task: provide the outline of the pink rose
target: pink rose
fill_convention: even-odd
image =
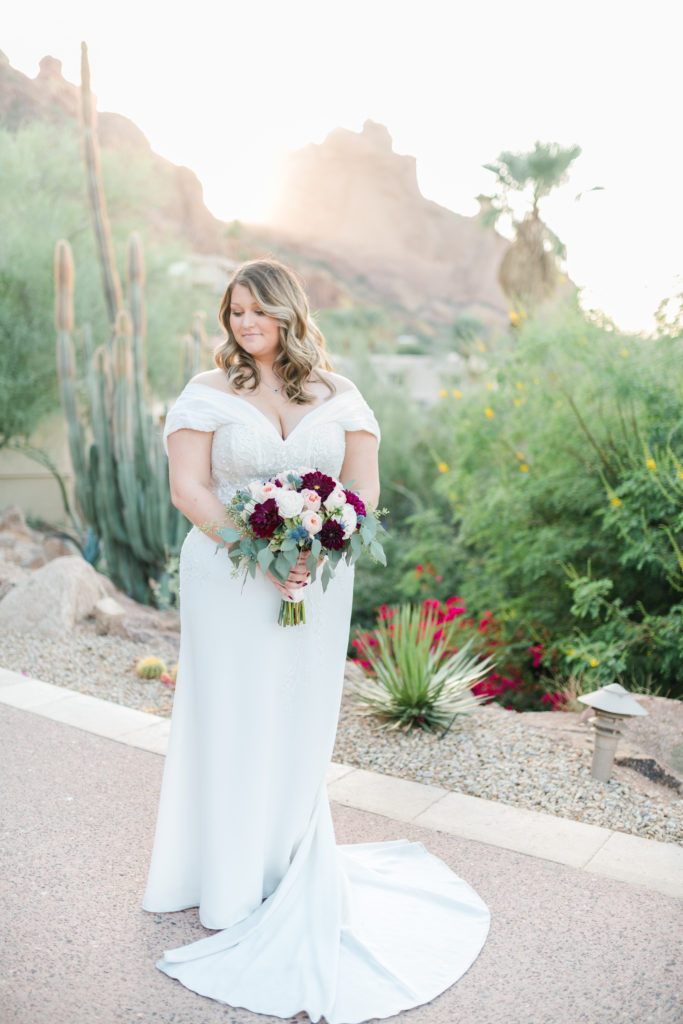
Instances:
[[[321,516],[315,511],[308,510],[301,513],[301,523],[311,537],[313,536],[322,530],[323,522]]]
[[[269,499],[275,497],[279,488],[273,483],[269,481],[265,482],[253,481],[248,484],[248,489],[253,499],[258,503],[262,503]]]
[[[303,489],[300,493],[303,499],[303,506],[304,510],[317,512],[319,510],[321,503],[320,495],[316,491],[309,489]]]

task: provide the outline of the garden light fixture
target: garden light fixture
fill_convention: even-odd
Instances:
[[[607,782],[610,777],[618,741],[621,735],[621,720],[634,716],[642,716],[648,714],[626,690],[619,683],[612,683],[594,692],[578,697],[580,702],[594,709],[595,715],[590,721],[595,734],[595,742],[592,766],[592,776],[599,781]]]

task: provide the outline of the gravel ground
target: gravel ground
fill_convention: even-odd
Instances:
[[[578,723],[578,716],[561,714],[529,715],[508,712],[497,705],[488,705],[457,721],[443,741],[427,733],[389,733],[356,713],[351,692],[345,693],[334,754],[336,761],[516,806],[533,809],[661,841],[683,843],[683,794],[646,780],[627,767],[616,767],[609,783],[598,783],[590,774],[592,743],[589,727]],[[128,640],[95,634],[94,623],[86,622],[73,631],[68,640],[0,633],[0,665],[49,682],[158,715],[170,716],[173,692],[157,681],[143,681],[133,671],[138,658],[154,653],[170,665],[177,659],[177,642],[165,636],[153,648]],[[657,700],[657,728],[654,716],[639,720],[637,730],[621,744],[617,754],[635,753],[663,758],[673,738],[680,742],[681,702]],[[631,740],[642,743],[638,750],[630,746]]]

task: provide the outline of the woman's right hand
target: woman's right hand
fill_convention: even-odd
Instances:
[[[265,575],[271,581],[286,600],[292,600],[292,591],[306,586],[310,580],[310,573],[306,568],[306,561],[310,552],[306,551],[299,552],[297,561],[290,571],[286,582],[283,584],[268,570]]]

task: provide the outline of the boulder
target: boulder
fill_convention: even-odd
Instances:
[[[0,512],[0,533],[4,533],[8,532],[17,536],[22,536],[26,539],[33,540],[33,536],[25,520],[22,510],[17,506],[11,506]]]
[[[35,633],[60,636],[72,629],[77,622],[85,616],[92,614],[96,604],[107,593],[102,578],[84,559],[66,556],[57,558],[32,572],[29,578],[13,587],[0,603],[0,629],[22,633]]]
[[[69,541],[65,538],[60,536],[49,536],[44,539],[42,545],[43,553],[46,561],[51,561],[57,558],[67,556],[74,556],[81,557],[77,546],[74,541]]]
[[[19,584],[30,578],[30,570],[22,567],[13,562],[7,562],[0,558],[0,601],[15,587]]]
[[[102,597],[95,605],[94,610],[96,633],[100,634],[117,633],[120,621],[125,614],[124,608],[112,597]]]

